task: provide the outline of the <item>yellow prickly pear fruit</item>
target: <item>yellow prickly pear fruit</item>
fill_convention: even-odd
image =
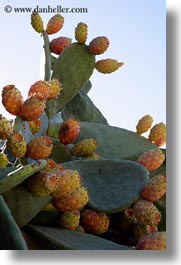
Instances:
[[[43,22],[39,14],[40,13],[34,12],[33,12],[31,16],[31,24],[34,30],[38,33],[43,33],[44,29]]]
[[[109,74],[119,69],[124,63],[122,62],[118,62],[117,60],[113,59],[103,59],[98,61],[97,61],[95,65],[96,70],[101,73],[105,74]]]
[[[137,125],[136,126],[136,130],[138,134],[141,134],[148,131],[151,127],[152,125],[153,119],[150,115],[146,115],[144,116],[139,120]]]
[[[75,38],[79,44],[84,44],[86,42],[87,36],[87,31],[88,27],[87,24],[80,22],[75,29]]]

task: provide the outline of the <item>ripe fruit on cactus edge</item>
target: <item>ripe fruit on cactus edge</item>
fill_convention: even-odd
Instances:
[[[4,140],[8,139],[8,138],[12,133],[13,135],[13,128],[11,123],[4,117],[0,114],[0,140]]]
[[[46,100],[48,99],[49,87],[47,83],[47,82],[40,80],[36,82],[30,87],[28,94],[29,97],[34,96],[35,96],[39,99],[41,100],[42,99]]]
[[[45,101],[43,100],[38,99],[36,96],[31,96],[25,101],[21,109],[20,116],[21,114],[22,119],[27,121],[31,121],[35,120],[39,118],[43,112],[45,107]]]
[[[63,17],[59,14],[54,15],[53,18],[52,16],[48,22],[46,29],[46,31],[49,35],[52,34],[56,33],[62,28],[64,21],[64,17]]]
[[[71,193],[68,193],[67,195],[57,198],[53,198],[52,203],[54,206],[56,208],[61,211],[69,211],[81,209],[83,207],[88,203],[88,194],[86,188],[82,186],[82,187],[78,189]]]
[[[94,152],[97,147],[97,143],[95,139],[89,138],[91,139],[85,139],[78,142],[73,146],[72,150],[71,150],[73,154],[77,156],[84,157],[91,156]]]
[[[53,144],[49,137],[45,136],[40,136],[31,140],[27,146],[27,153],[26,155],[31,158],[36,160],[41,159],[47,159],[50,154],[52,150],[53,146]]]
[[[81,184],[80,181],[80,176],[78,172],[79,171],[71,170],[61,170],[56,172],[57,182],[57,189],[50,195],[54,198],[56,198],[61,197],[73,192],[78,189],[79,189]]]
[[[8,161],[9,162],[7,157],[4,153],[0,153],[0,168],[4,168],[8,165]]]
[[[149,234],[142,237],[138,242],[136,246],[136,250],[166,250],[166,232],[153,232]]]
[[[75,38],[79,44],[84,44],[86,42],[87,36],[87,31],[88,27],[87,24],[80,22],[75,29]]]
[[[88,48],[90,53],[94,55],[99,55],[104,53],[107,49],[109,45],[109,41],[107,37],[101,36],[99,37],[97,37],[92,40],[89,44]]]
[[[37,12],[33,12],[31,16],[31,24],[34,29],[37,33],[43,33],[44,29],[43,22],[40,16]]]
[[[71,39],[67,37],[60,37],[53,39],[50,43],[50,48],[51,52],[56,54],[59,55],[60,55],[61,52],[71,43]]]
[[[135,202],[133,207],[134,213],[138,222],[142,223],[146,225],[156,225],[160,222],[161,218],[161,214],[157,208],[152,202],[145,200],[139,199],[139,200]]]
[[[152,149],[147,151],[146,151],[139,156],[136,161],[138,163],[144,166],[148,171],[152,171],[158,169],[163,163],[165,159],[165,154],[161,151],[163,150],[157,149]]]
[[[144,199],[154,202],[160,199],[166,192],[166,177],[162,175],[157,175],[150,179],[148,183],[143,186],[140,192],[141,197]]]
[[[27,182],[27,187],[30,192],[35,196],[41,196],[41,197],[50,195],[50,193],[56,189],[57,184],[56,179],[56,175],[53,173],[48,172],[44,171],[42,171],[35,173]]]
[[[163,123],[159,123],[157,124],[151,128],[149,136],[149,140],[151,141],[159,147],[165,144],[166,142],[166,125]]]
[[[48,100],[52,99],[56,99],[59,95],[60,91],[63,89],[60,83],[57,79],[53,79],[47,82],[48,86],[49,84]]]
[[[33,134],[34,134],[39,131],[41,125],[41,121],[39,117],[38,119],[32,121],[28,121],[29,127],[32,133]]]
[[[8,85],[4,87],[2,91],[2,103],[7,111],[11,114],[14,115],[19,115],[23,104],[23,98],[20,91],[13,85]]]
[[[61,227],[66,228],[64,229],[74,230],[72,231],[76,230],[79,224],[80,218],[80,214],[79,210],[75,210],[73,211],[66,211],[62,213],[58,221],[58,225]]]
[[[22,135],[20,133],[16,133],[12,135],[8,138],[8,139],[6,144],[7,148],[8,151],[14,156],[18,158],[21,158],[25,156],[27,148],[26,142]]]
[[[69,118],[61,124],[59,131],[59,139],[61,143],[65,144],[69,144],[73,142],[78,136],[80,131],[80,125],[78,121],[72,118]]]
[[[106,232],[109,226],[109,218],[104,212],[100,212],[94,211],[90,209],[88,209],[84,211],[81,216],[82,223],[84,228],[90,232],[98,235],[102,234]]]
[[[104,59],[97,61],[95,65],[96,70],[101,73],[105,74],[109,74],[117,70],[122,66],[123,66],[124,63],[123,62],[119,62],[115,59]]]
[[[148,131],[151,127],[152,125],[153,119],[150,115],[146,115],[144,116],[139,120],[137,125],[136,126],[136,132],[139,134],[141,134]]]

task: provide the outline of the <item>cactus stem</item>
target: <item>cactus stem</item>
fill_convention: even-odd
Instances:
[[[44,30],[43,34],[43,38],[44,44],[43,46],[45,55],[45,74],[44,79],[45,81],[49,81],[51,76],[51,54],[50,50],[49,39],[48,35]]]

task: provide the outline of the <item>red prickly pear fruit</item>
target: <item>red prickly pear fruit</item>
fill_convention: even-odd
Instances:
[[[79,224],[80,218],[80,214],[79,210],[76,210],[72,211],[66,211],[62,213],[58,221],[58,225],[63,228],[75,231],[77,228]]]
[[[89,209],[88,209],[84,211],[81,216],[81,219],[84,229],[94,234],[100,235],[106,232],[109,226],[109,217],[103,212],[99,212]]]
[[[80,22],[75,29],[75,38],[79,44],[84,44],[86,42],[87,36],[87,32],[88,28],[87,24]]]
[[[43,21],[42,20],[40,16],[37,12],[33,12],[31,16],[31,24],[34,30],[38,33],[43,33],[44,31]]]
[[[23,98],[20,91],[13,85],[8,85],[4,87],[2,91],[2,103],[7,111],[11,114],[14,115],[19,115],[23,104]]]
[[[95,65],[96,70],[101,73],[105,74],[109,74],[114,72],[120,68],[120,67],[124,65],[124,63],[123,62],[119,62],[115,59],[103,59],[98,61],[97,61]]]
[[[89,138],[90,139],[85,139],[80,141],[75,144],[71,151],[72,151],[73,154],[77,156],[84,157],[91,156],[94,152],[97,147],[97,143],[95,139]]]
[[[89,44],[88,48],[90,53],[94,55],[99,55],[104,53],[107,49],[109,45],[109,41],[107,37],[101,36],[99,37],[97,37],[92,40]]]
[[[28,121],[29,126],[30,130],[32,133],[33,134],[37,133],[39,130],[41,125],[41,121],[39,117],[38,119],[32,121]]]
[[[46,81],[38,80],[40,81],[35,82],[30,88],[28,94],[29,97],[34,96],[35,96],[39,99],[41,100],[42,99],[47,100],[48,98],[49,91],[49,87]]]
[[[41,196],[39,197],[47,196],[56,189],[57,184],[56,179],[56,175],[53,173],[48,172],[44,171],[42,171],[35,173],[27,182],[27,187],[30,192],[35,196]]]
[[[18,158],[23,158],[25,156],[27,149],[26,141],[25,140],[21,134],[20,133],[16,133],[12,135],[8,138],[8,139],[6,144],[7,148],[8,151],[14,156]]]
[[[161,215],[159,211],[155,205],[152,202],[145,200],[140,199],[134,203],[134,205],[133,209],[138,222],[140,222],[146,225],[156,225],[160,222],[161,218]]]
[[[64,21],[64,17],[59,14],[57,14],[55,15],[49,19],[48,24],[47,22],[46,32],[50,35],[56,33],[63,27]]]
[[[153,118],[149,115],[146,115],[144,116],[139,120],[137,125],[136,126],[136,132],[139,134],[141,134],[148,131],[151,127],[153,122]]]
[[[60,37],[53,39],[50,43],[50,48],[51,52],[56,54],[59,55],[60,55],[63,50],[70,44],[71,44],[72,41],[71,38],[65,37]]]
[[[26,155],[31,158],[36,160],[43,159],[47,159],[51,152],[53,147],[53,144],[49,137],[45,136],[40,136],[31,140],[27,146],[27,153]]]
[[[5,140],[9,138],[12,133],[13,135],[13,128],[11,122],[9,121],[4,117],[0,114],[0,140]]]
[[[20,114],[23,120],[27,121],[31,121],[35,120],[39,118],[43,112],[45,107],[45,101],[43,100],[38,99],[36,96],[31,96],[25,101],[21,109],[21,113]]]
[[[59,170],[61,171],[57,171],[56,173],[58,185],[56,191],[55,191],[50,195],[54,198],[56,198],[61,197],[73,192],[78,189],[79,189],[81,184],[80,181],[80,176],[78,172],[79,171],[71,170]]]
[[[62,87],[58,80],[54,79],[51,80],[47,82],[49,86],[48,99],[48,100],[52,99],[56,99],[59,95],[61,90],[62,90]]]
[[[61,124],[59,131],[59,136],[60,142],[66,145],[71,143],[78,137],[80,130],[80,125],[78,121],[72,118],[69,118]]]
[[[68,193],[67,195],[57,198],[53,198],[52,203],[54,206],[56,208],[61,211],[67,211],[78,210],[85,206],[88,202],[88,198],[89,200],[88,194],[86,188],[82,186],[82,187],[78,189],[71,193]]]
[[[9,162],[7,157],[4,153],[0,153],[0,168],[5,168],[7,166]]]
[[[157,149],[152,149],[147,151],[146,151],[139,156],[136,161],[138,163],[144,166],[148,171],[152,171],[158,169],[163,163],[165,159],[165,154],[161,151],[163,150]]]
[[[163,196],[166,192],[166,177],[162,175],[157,175],[155,176],[149,180],[149,182],[143,186],[140,192],[141,197],[146,200],[148,200],[154,202],[162,198]]]
[[[149,136],[149,140],[151,141],[159,147],[165,144],[166,142],[166,125],[163,123],[159,123],[157,124],[151,128]]]
[[[166,250],[166,232],[153,232],[149,234],[142,237],[138,242],[136,246],[136,250]]]

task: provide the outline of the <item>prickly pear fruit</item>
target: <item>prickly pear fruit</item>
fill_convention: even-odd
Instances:
[[[44,29],[43,22],[40,16],[37,12],[33,12],[31,16],[31,24],[34,29],[37,33],[43,33]]]
[[[19,115],[23,104],[23,98],[20,91],[13,85],[8,85],[4,87],[2,91],[2,103],[7,111],[11,114],[14,115]]]
[[[43,159],[47,159],[51,152],[53,147],[53,144],[49,137],[45,136],[40,136],[31,140],[27,146],[27,153],[26,155],[31,158],[36,160]]]
[[[89,138],[90,139],[85,139],[78,142],[73,146],[72,150],[71,150],[73,154],[77,156],[84,157],[91,156],[94,152],[97,147],[97,143],[95,139]]]
[[[52,99],[56,99],[59,95],[60,91],[62,90],[62,86],[61,85],[57,79],[53,79],[47,82],[49,86],[48,99],[48,100]]]
[[[138,242],[136,246],[136,250],[166,250],[166,232],[153,232],[149,234],[142,237]]]
[[[75,29],[75,38],[79,44],[84,44],[86,42],[87,36],[87,31],[88,27],[87,24],[80,22]]]
[[[78,136],[80,131],[80,125],[78,121],[72,118],[69,118],[61,124],[59,132],[59,138],[61,143],[65,144],[69,144],[73,142]]]
[[[59,55],[60,55],[63,50],[70,44],[71,44],[72,41],[71,38],[65,37],[60,37],[53,39],[50,43],[50,48],[51,52],[56,54]]]
[[[165,159],[165,154],[161,151],[163,150],[157,149],[152,149],[147,151],[146,151],[139,156],[136,161],[138,163],[144,166],[148,171],[152,171],[158,169],[163,163]]]
[[[68,193],[67,195],[57,198],[53,198],[52,203],[54,206],[56,208],[61,211],[69,211],[81,209],[83,207],[87,204],[89,197],[88,199],[88,194],[86,188],[82,186],[82,187],[78,189],[71,193]]]
[[[42,99],[47,100],[48,98],[49,91],[49,87],[47,83],[47,82],[40,80],[36,82],[30,87],[28,94],[29,97],[34,96],[38,97],[37,98],[41,100]]]
[[[103,59],[98,61],[97,61],[95,65],[96,70],[101,73],[105,74],[109,74],[117,70],[122,66],[123,66],[124,63],[122,62],[118,62],[117,60],[113,59]]]
[[[7,166],[9,162],[7,157],[4,153],[0,153],[0,168],[5,168]]]
[[[137,240],[138,240],[142,237],[152,232],[154,232],[158,230],[157,226],[154,226],[146,225],[142,223],[137,222],[137,223],[134,224],[133,227],[134,238]]]
[[[63,17],[59,14],[57,14],[55,15],[49,19],[48,23],[47,24],[46,31],[49,35],[52,34],[56,33],[63,27],[64,21],[64,17]]]
[[[139,134],[141,134],[148,131],[151,127],[152,125],[153,119],[150,115],[146,115],[144,116],[139,120],[137,125],[136,126],[136,132]]]
[[[89,209],[88,209],[84,211],[81,216],[81,219],[84,229],[94,234],[100,235],[106,232],[109,226],[109,217],[103,212],[99,212]]]
[[[150,179],[148,183],[143,186],[140,192],[141,197],[146,200],[148,200],[154,202],[160,199],[166,192],[166,177],[162,175],[157,175]]]
[[[90,53],[94,55],[99,55],[104,53],[107,49],[109,45],[109,41],[107,37],[101,36],[99,37],[97,37],[92,40],[89,44],[88,48]]]
[[[41,171],[36,173],[27,181],[27,187],[30,192],[35,196],[47,196],[56,189],[57,185],[56,175],[53,173],[47,172],[45,171]]]
[[[39,117],[38,119],[32,121],[28,121],[29,126],[30,130],[32,133],[33,134],[34,134],[39,131],[41,125],[41,121]]]
[[[56,172],[57,180],[58,184],[57,189],[50,195],[55,198],[61,197],[73,192],[78,189],[79,189],[81,184],[80,181],[80,176],[78,172],[79,171],[69,170],[61,170]]]
[[[134,207],[133,207],[135,215],[137,219],[137,221],[142,223],[146,225],[156,225],[160,222],[161,218],[161,215],[159,211],[155,205],[152,202],[145,200],[140,199],[134,203]]]
[[[159,123],[157,124],[151,128],[149,136],[149,140],[151,141],[159,147],[165,144],[166,142],[166,125],[163,123]]]
[[[27,148],[26,142],[22,135],[20,133],[16,133],[12,135],[8,138],[8,139],[6,144],[7,148],[8,151],[14,156],[18,158],[21,158],[25,156]]]
[[[0,140],[5,140],[9,138],[12,133],[13,135],[13,128],[11,122],[9,121],[4,117],[0,114]]]
[[[90,154],[92,155],[86,157],[85,159],[88,160],[99,160],[100,158],[100,156],[98,154],[94,153]]]
[[[38,99],[36,96],[31,96],[25,101],[21,109],[21,113],[20,114],[23,120],[30,121],[35,120],[39,118],[43,112],[45,107],[45,101],[43,100]]]
[[[47,164],[44,169],[44,171],[53,172],[59,171],[60,170],[64,170],[64,168],[61,164],[57,164],[53,159],[48,159],[46,160]]]
[[[58,225],[63,228],[71,230],[76,230],[79,224],[80,218],[80,214],[79,210],[76,210],[72,211],[66,211],[62,213],[58,221]]]

